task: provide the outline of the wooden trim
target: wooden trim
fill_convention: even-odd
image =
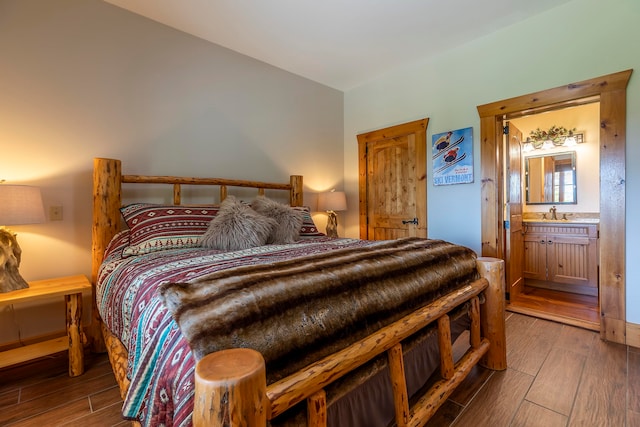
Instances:
[[[497,126],[501,119],[491,116],[489,117],[481,117],[481,176],[482,209],[481,213],[482,221],[481,254],[485,256],[504,259],[503,232],[503,217],[502,209],[495,209],[495,206],[503,206],[504,195],[501,186],[503,174],[501,169],[495,160],[503,155],[501,140],[501,126]]]
[[[367,190],[367,143],[362,141],[358,137],[358,152],[359,174],[359,230],[359,237],[365,239],[368,235],[368,227]]]
[[[545,107],[549,105],[563,103],[589,97],[599,96],[605,92],[616,91],[620,90],[625,91],[632,72],[632,69],[619,72],[553,88],[483,105],[477,107],[480,117],[501,116],[505,114],[516,113],[529,114],[537,109]]]
[[[640,349],[640,324],[631,323],[627,322],[626,325],[626,339],[627,345],[635,347]]]
[[[626,189],[626,89],[613,90],[601,93],[600,106],[600,219],[599,227],[600,235],[599,245],[600,255],[599,293],[601,316],[601,337],[606,340],[625,344],[626,304],[626,255],[625,251],[626,227],[625,205]]]
[[[536,111],[558,108],[589,98],[600,101],[601,186],[600,191],[600,273],[601,337],[606,340],[621,343],[625,342],[626,299],[625,294],[625,156],[626,134],[626,89],[632,70],[628,70],[484,105],[477,107],[480,117],[482,185],[481,190],[482,216],[482,255],[504,258],[503,221],[503,171],[502,133],[497,125],[505,119]]]

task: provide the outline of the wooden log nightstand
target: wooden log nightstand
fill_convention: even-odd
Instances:
[[[5,351],[0,352],[0,368],[9,366],[69,349],[69,376],[74,377],[84,373],[84,364],[82,319],[82,291],[91,291],[91,284],[84,275],[73,276],[29,282],[29,288],[4,293],[0,293],[0,307],[12,304],[49,298],[57,296],[64,296],[66,303],[66,326],[67,336],[48,340]]]

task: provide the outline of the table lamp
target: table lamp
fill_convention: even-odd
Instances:
[[[318,209],[326,211],[328,215],[328,219],[326,229],[326,233],[328,237],[339,237],[337,231],[337,218],[336,211],[343,211],[347,209],[346,200],[346,196],[344,192],[332,190],[331,192],[318,193]]]
[[[45,222],[45,217],[41,193],[38,187],[22,185],[6,185],[0,184],[0,293],[27,288],[28,284],[21,276],[18,269],[20,264],[22,252],[16,238],[16,234],[4,227],[8,225],[19,225],[41,223]]]

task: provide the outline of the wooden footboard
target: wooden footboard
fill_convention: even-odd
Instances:
[[[196,394],[193,417],[194,426],[265,426],[267,422],[303,400],[307,399],[307,418],[309,426],[326,426],[326,397],[324,388],[332,382],[367,362],[380,353],[387,352],[394,398],[396,425],[401,426],[422,426],[428,420],[478,362],[493,370],[506,370],[506,340],[504,322],[504,261],[492,258],[479,258],[477,262],[481,279],[430,304],[350,346],[266,387],[265,362],[259,353],[249,349],[233,349],[213,353],[203,358],[196,367]],[[441,364],[440,372],[442,379],[435,383],[410,409],[404,372],[401,340],[437,321]],[[453,356],[448,312],[469,301],[469,313],[471,321],[470,348],[462,358],[455,363]]]

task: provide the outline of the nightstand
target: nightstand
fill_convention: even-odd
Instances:
[[[82,314],[82,292],[91,290],[91,284],[84,275],[73,276],[29,282],[29,288],[4,293],[0,293],[0,307],[22,302],[33,301],[59,296],[64,296],[66,303],[66,326],[67,336],[48,340],[5,351],[0,352],[0,368],[9,366],[62,351],[69,350],[69,377],[81,375],[84,371],[83,334],[81,318]]]

